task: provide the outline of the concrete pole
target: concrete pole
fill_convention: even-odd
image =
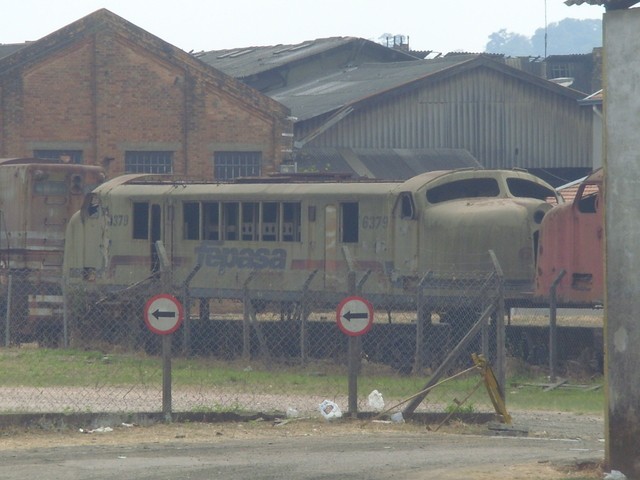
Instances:
[[[605,369],[606,395],[605,428],[605,461],[608,468],[621,471],[629,478],[640,478],[640,349],[640,212],[640,34],[640,9],[608,11],[604,16],[604,69],[603,74],[605,121],[605,229],[606,235],[605,258],[606,280],[605,309]]]

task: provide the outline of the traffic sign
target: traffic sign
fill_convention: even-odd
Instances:
[[[184,317],[184,310],[182,305],[178,299],[169,294],[160,294],[153,297],[146,302],[144,312],[144,319],[147,326],[152,332],[162,335],[167,335],[176,331],[182,322]]]
[[[350,296],[341,301],[337,308],[336,318],[338,326],[343,333],[350,336],[357,336],[362,335],[370,330],[373,322],[374,314],[373,306],[364,298],[356,296]]]

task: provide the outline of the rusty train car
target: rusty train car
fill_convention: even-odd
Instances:
[[[465,169],[424,173],[402,182],[354,181],[295,182],[291,179],[229,183],[180,182],[168,177],[148,175],[127,175],[105,182],[88,195],[82,209],[71,218],[66,235],[64,269],[66,282],[84,289],[119,291],[158,275],[162,258],[170,265],[173,289],[188,283],[193,298],[241,298],[249,288],[266,301],[297,298],[303,285],[333,303],[348,291],[347,271],[357,271],[362,294],[379,306],[411,296],[422,276],[429,271],[456,270],[456,275],[491,268],[489,250],[494,251],[504,273],[508,302],[532,295],[540,224],[553,207],[548,198],[561,202],[552,186],[523,170]]]
[[[105,172],[101,167],[64,163],[59,161],[34,158],[11,158],[0,160],[0,304],[3,321],[7,326],[5,343],[30,341],[39,337],[51,338],[54,325],[59,326],[62,313],[62,295],[61,284],[65,231],[69,219],[82,205],[85,195],[105,180]]]
[[[546,215],[541,224],[538,251],[538,261],[536,277],[536,297],[548,298],[552,287],[555,283],[557,303],[562,305],[591,307],[603,304],[604,298],[604,174],[602,169],[597,169],[579,183],[574,199],[555,207]]]

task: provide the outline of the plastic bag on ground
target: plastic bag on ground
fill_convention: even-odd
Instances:
[[[321,413],[326,420],[333,420],[342,417],[342,413],[340,409],[337,404],[329,400],[325,400],[319,405],[319,409]]]
[[[382,394],[377,390],[373,390],[368,397],[368,404],[373,410],[378,411],[383,411],[385,403]]]
[[[626,475],[621,472],[617,470],[612,470],[611,472],[605,475],[604,480],[625,480],[627,479]]]
[[[403,423],[405,422],[404,419],[402,412],[396,412],[390,416],[391,421],[394,423]]]

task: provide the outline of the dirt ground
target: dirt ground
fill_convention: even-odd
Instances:
[[[109,478],[113,473],[113,458],[120,458],[118,478],[175,478],[173,466],[183,473],[180,478],[227,478],[231,479],[252,478],[350,478],[461,479],[540,479],[603,478],[602,461],[604,454],[603,421],[601,417],[552,412],[513,412],[514,423],[506,432],[493,429],[494,425],[472,425],[457,421],[436,431],[437,425],[425,425],[344,419],[328,422],[320,417],[232,423],[179,423],[142,426],[119,424],[109,428],[59,430],[11,427],[0,431],[0,478],[11,480],[27,476],[69,480],[86,477],[87,470],[93,472],[92,478]],[[166,476],[144,476],[136,469],[147,463],[150,467],[161,458],[167,464]],[[272,454],[274,450],[294,453],[295,461]],[[61,469],[58,477],[53,462]],[[304,471],[293,471],[304,466]]]

